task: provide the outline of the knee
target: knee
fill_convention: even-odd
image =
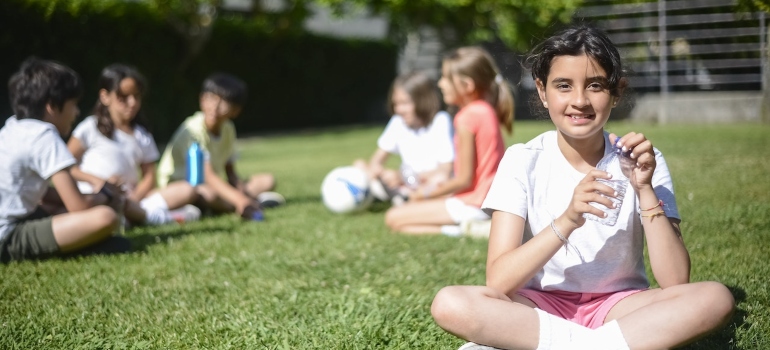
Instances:
[[[270,173],[263,173],[261,174],[253,175],[250,179],[250,183],[255,184],[256,187],[264,188],[265,191],[269,191],[274,190],[277,184],[274,175]]]
[[[703,282],[699,292],[705,299],[707,313],[714,316],[718,322],[717,326],[723,325],[725,323],[731,318],[735,308],[735,300],[732,294],[728,288],[722,284],[717,282]]]
[[[193,203],[198,200],[198,193],[195,187],[187,183],[185,183],[185,184],[180,190],[181,194],[185,199],[186,203]]]
[[[399,208],[390,208],[385,215],[385,223],[391,230],[396,231],[400,228],[401,224],[400,219]]]
[[[443,288],[438,292],[433,301],[431,307],[431,314],[437,324],[441,327],[456,334],[463,333],[473,333],[474,322],[470,322],[469,314],[468,310],[472,310],[468,296],[463,290],[461,286],[449,286]]]
[[[122,224],[120,221],[119,216],[113,209],[107,206],[101,205],[95,207],[91,209],[91,215],[89,215],[89,221],[93,222],[96,226],[105,230],[105,232],[112,232],[118,228],[118,225]]]

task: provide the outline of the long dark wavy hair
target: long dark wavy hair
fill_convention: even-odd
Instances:
[[[102,70],[98,83],[98,91],[105,90],[109,93],[114,92],[119,92],[120,84],[124,79],[129,78],[133,79],[136,83],[141,95],[145,95],[147,84],[145,78],[135,68],[122,64],[111,64]],[[100,98],[98,98],[92,112],[96,117],[98,130],[105,136],[112,139],[115,128],[113,120],[112,120],[107,106],[102,103]],[[140,125],[149,130],[147,124],[143,119],[142,110],[140,109],[136,116],[132,120],[130,124],[133,127]],[[126,98],[119,95],[118,98]]]

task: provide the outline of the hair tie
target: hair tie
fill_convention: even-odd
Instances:
[[[494,81],[498,84],[502,84],[504,80],[504,79],[501,74],[496,74]]]

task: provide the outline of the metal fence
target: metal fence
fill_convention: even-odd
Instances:
[[[612,4],[599,0],[588,0],[575,17],[590,20],[606,30],[614,42],[620,49],[633,72],[631,80],[632,86],[643,91],[658,91],[664,93],[668,91],[722,90],[727,91],[762,90],[763,54],[765,50],[765,13],[736,13],[735,2],[728,0],[693,0],[657,1],[623,4]]]

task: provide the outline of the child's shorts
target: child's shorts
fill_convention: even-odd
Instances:
[[[41,258],[51,256],[59,251],[59,247],[54,237],[52,226],[52,217],[48,214],[38,208],[36,211],[17,223],[13,230],[7,233],[0,241],[0,262],[5,263],[12,261]]]
[[[521,289],[516,293],[536,303],[537,307],[549,313],[592,329],[596,329],[604,324],[606,316],[615,305],[626,297],[645,290],[646,289],[637,289],[608,293],[579,293],[559,291],[540,291],[529,289]]]
[[[446,210],[455,223],[459,224],[464,221],[471,220],[489,220],[491,217],[479,208],[467,204],[455,197],[448,197],[445,202]]]

